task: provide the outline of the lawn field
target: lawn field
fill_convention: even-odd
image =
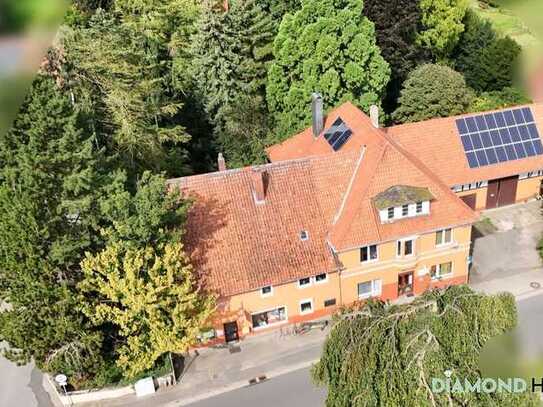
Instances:
[[[497,32],[503,35],[508,35],[514,39],[523,47],[524,67],[527,73],[531,72],[534,68],[540,64],[543,56],[543,0],[497,0],[500,6],[496,8],[488,7],[483,7],[479,1],[475,0],[471,0],[472,7],[477,11],[477,13],[491,21]]]

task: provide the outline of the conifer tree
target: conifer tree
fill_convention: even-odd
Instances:
[[[264,99],[267,66],[272,56],[271,48],[274,32],[273,22],[260,8],[254,0],[236,0],[230,2],[227,11],[222,7],[222,3],[206,2],[198,28],[198,33],[193,37],[194,70],[198,92],[204,103],[206,111],[213,125],[216,142],[230,163],[235,166],[255,163],[262,154],[263,139],[268,131],[266,120],[260,120],[258,128],[244,129],[245,119],[265,117],[266,107]],[[258,124],[253,119],[252,124]]]
[[[52,79],[40,75],[35,81],[13,129],[0,140],[0,244],[2,251],[0,258],[0,302],[6,302],[10,306],[0,313],[0,339],[9,343],[8,358],[23,363],[34,359],[38,367],[48,370],[54,366],[62,368],[76,377],[92,375],[101,365],[101,335],[78,310],[75,285],[81,277],[79,264],[83,251],[93,249],[99,241],[93,231],[97,221],[96,204],[98,186],[103,175],[99,173],[100,152],[95,149],[93,139],[83,129],[79,114],[73,107],[68,96],[59,92]]]
[[[301,9],[292,15],[285,15],[274,43],[274,60],[268,71],[267,102],[276,122],[276,132],[279,139],[287,138],[310,123],[310,98],[312,91],[321,93],[327,108],[335,107],[345,101],[349,100],[362,109],[368,110],[371,104],[379,104],[390,76],[390,67],[383,58],[376,43],[374,25],[363,15],[363,0],[303,0]]]

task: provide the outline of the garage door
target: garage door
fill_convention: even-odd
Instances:
[[[518,180],[518,175],[513,177],[504,178],[496,180],[492,180],[488,182],[487,197],[487,201],[486,208],[489,209],[515,203]]]
[[[465,202],[469,207],[475,210],[476,208],[476,194],[474,193],[475,194],[471,194],[464,196],[463,196],[459,198]]]

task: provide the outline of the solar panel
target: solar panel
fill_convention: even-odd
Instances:
[[[520,159],[537,155],[543,155],[543,145],[531,109],[526,107],[462,118],[456,120],[456,124],[469,166],[475,168],[502,162]]]
[[[334,122],[330,128],[325,131],[324,136],[334,151],[337,151],[348,141],[352,134],[351,130],[339,116]]]

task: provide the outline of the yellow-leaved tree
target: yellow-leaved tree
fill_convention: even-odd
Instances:
[[[181,353],[187,351],[190,345],[194,344],[201,328],[214,310],[214,298],[204,293],[196,286],[192,267],[181,243],[169,243],[158,249],[148,246],[144,248],[125,247],[122,243],[114,243],[95,255],[87,254],[82,264],[84,279],[79,286],[85,294],[96,298],[95,302],[85,307],[84,312],[95,324],[111,323],[118,327],[120,336],[126,342],[119,348],[117,363],[127,378],[131,378],[153,367],[157,359],[166,352]]]

